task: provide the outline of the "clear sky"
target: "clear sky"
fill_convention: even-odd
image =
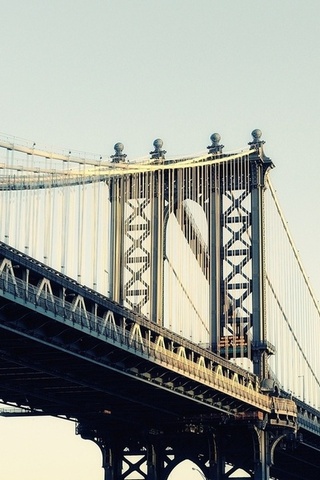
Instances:
[[[112,155],[115,142],[122,141],[129,159],[149,154],[154,138],[162,138],[169,155],[202,152],[210,143],[209,137],[214,132],[220,132],[226,150],[245,147],[254,128],[260,128],[266,141],[265,151],[276,165],[271,177],[294,239],[318,298],[320,298],[320,220],[318,143],[320,127],[319,109],[320,62],[319,47],[320,0],[14,0],[0,0],[1,10],[0,48],[1,55],[0,72],[0,132],[34,141],[39,145]],[[11,420],[0,418],[0,478],[32,480],[99,480],[103,478],[99,448],[74,436],[74,426],[66,422],[46,419]],[[200,478],[196,472],[191,472],[187,478]]]

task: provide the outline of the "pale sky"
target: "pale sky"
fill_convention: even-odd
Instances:
[[[320,129],[319,106],[320,65],[319,42],[320,0],[29,0],[0,0],[1,10],[0,48],[1,54],[0,79],[0,132],[52,147],[111,155],[115,142],[122,141],[129,159],[147,155],[155,138],[162,138],[169,155],[203,152],[210,143],[210,134],[219,132],[226,150],[245,147],[251,139],[251,131],[256,128],[262,129],[266,155],[271,157],[276,166],[271,176],[292,234],[318,298],[320,298],[320,237],[318,136]],[[0,418],[0,478],[32,480],[103,480],[100,453],[96,446],[75,436],[73,424],[52,419],[36,419],[18,420]],[[191,471],[185,478],[198,479],[200,474]]]

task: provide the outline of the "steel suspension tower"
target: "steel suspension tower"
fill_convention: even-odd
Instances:
[[[145,315],[153,322],[163,324],[164,263],[166,259],[166,230],[169,214],[173,213],[177,219],[189,245],[208,280],[210,303],[210,344],[213,351],[227,358],[248,358],[252,363],[254,372],[262,380],[268,377],[267,357],[274,352],[267,340],[264,289],[265,282],[264,257],[263,194],[265,187],[265,175],[274,164],[264,154],[260,130],[253,130],[253,140],[250,144],[251,154],[242,159],[228,160],[232,156],[223,154],[223,146],[219,144],[221,135],[215,134],[211,136],[212,144],[207,148],[211,159],[221,161],[210,165],[171,170],[167,168],[112,178],[110,183],[111,219],[111,290],[113,299],[133,310]],[[184,205],[186,200],[196,202],[205,197],[201,205],[207,220],[208,230],[208,248],[202,245],[200,236],[192,222],[192,216]],[[165,152],[162,148],[162,141],[158,138],[154,143],[155,150],[149,153],[156,164],[165,165]],[[126,155],[122,153],[124,146],[118,142],[115,146],[114,162],[126,162]]]
[[[266,387],[266,393],[275,394],[269,378],[267,358],[275,352],[268,341],[266,327],[264,249],[264,225],[263,221],[265,178],[273,163],[264,154],[260,130],[253,130],[249,151],[242,155],[224,154],[219,134],[212,134],[206,162],[179,169],[179,162],[166,161],[162,140],[157,139],[151,153],[152,169],[113,177],[109,180],[111,211],[111,292],[113,300],[148,318],[150,322],[163,325],[164,311],[164,265],[167,258],[167,228],[169,216],[174,215],[197,263],[209,285],[209,309],[208,313],[209,341],[211,351],[236,363],[247,361],[247,366]],[[249,412],[239,420],[235,412],[229,416],[218,411],[205,417],[182,418],[176,423],[157,431],[150,429],[119,431],[115,428],[101,429],[97,426],[79,425],[79,432],[83,437],[95,441],[102,449],[105,480],[124,480],[134,473],[140,478],[155,480],[166,480],[175,466],[185,459],[192,460],[209,480],[225,480],[239,467],[256,480],[269,480],[275,447],[286,438],[287,431],[279,420],[275,429],[268,415],[255,415]],[[187,201],[200,204],[208,225],[208,245],[204,242],[186,205]],[[122,143],[116,143],[113,158],[114,163],[127,163]],[[226,471],[226,461],[234,466]]]

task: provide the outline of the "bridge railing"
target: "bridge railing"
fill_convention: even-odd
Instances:
[[[218,360],[214,361],[206,357],[205,351],[200,355],[187,352],[185,347],[166,339],[163,335],[159,334],[159,325],[156,332],[152,330],[152,323],[148,323],[148,328],[144,328],[137,322],[127,322],[125,318],[115,320],[113,313],[109,311],[102,317],[87,311],[84,298],[79,295],[74,297],[73,302],[68,302],[64,297],[60,298],[52,294],[50,288],[46,290],[39,290],[39,286],[33,285],[21,279],[11,275],[7,271],[3,270],[0,275],[0,289],[6,298],[12,298],[15,302],[28,307],[58,321],[91,335],[95,335],[106,342],[115,344],[119,347],[142,357],[150,362],[164,366],[168,369],[181,374],[219,392],[230,396],[265,412],[276,411],[281,415],[296,417],[296,407],[294,401],[283,399],[273,399],[260,393],[257,386],[254,387],[249,378],[248,372],[244,372],[243,378],[237,373],[238,367],[233,372],[231,363],[228,370],[222,367]],[[164,382],[162,378],[153,378],[153,381],[158,382],[166,388],[172,388],[175,386]],[[195,396],[194,389],[184,393],[191,396]],[[207,403],[213,402],[212,398],[206,398]]]

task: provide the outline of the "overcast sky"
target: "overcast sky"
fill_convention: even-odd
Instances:
[[[319,40],[320,0],[11,0],[0,0],[1,10],[0,51],[0,132],[34,141],[38,145],[112,155],[115,142],[122,141],[129,159],[149,154],[154,138],[162,138],[169,155],[203,152],[210,143],[210,134],[219,132],[226,150],[245,147],[251,139],[251,131],[256,128],[262,129],[266,153],[276,165],[271,177],[294,239],[318,298],[320,298],[320,261],[319,182],[320,176],[318,148],[320,127],[319,108],[320,63]],[[0,447],[7,455],[1,455],[0,477],[15,480],[23,476],[24,480],[101,480],[103,476],[99,449],[92,444],[75,437],[73,424],[54,420],[9,420],[0,418]],[[188,478],[200,478],[195,471]]]

